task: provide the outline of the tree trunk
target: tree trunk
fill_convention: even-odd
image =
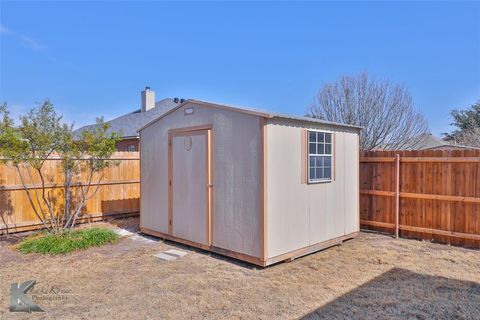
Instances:
[[[71,217],[70,219],[71,193],[71,183],[72,171],[68,168],[65,172],[65,219],[66,223],[70,222]],[[65,226],[68,227],[67,225]]]

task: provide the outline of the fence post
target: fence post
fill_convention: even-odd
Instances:
[[[399,215],[400,195],[400,155],[396,153],[396,177],[395,182],[396,186],[395,197],[395,236],[398,240],[399,236]]]
[[[452,195],[451,189],[452,187],[452,164],[448,162],[447,167],[447,185],[446,187],[447,195]],[[451,225],[451,201],[449,201],[447,205],[447,230],[450,231],[452,230]],[[449,235],[447,244],[450,245],[451,243],[451,238]]]

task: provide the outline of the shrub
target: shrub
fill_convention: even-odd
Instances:
[[[44,233],[40,236],[36,235],[23,240],[17,247],[20,252],[27,254],[27,253],[58,254],[68,253],[72,251],[86,249],[93,246],[101,246],[110,243],[115,243],[119,237],[116,233],[109,229],[103,228],[94,227],[83,229],[65,232],[61,234],[50,234]]]

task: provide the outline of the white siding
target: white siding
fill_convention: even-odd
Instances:
[[[308,184],[302,182],[302,161],[307,159],[306,155],[302,156],[302,138],[302,131],[306,129],[304,124],[300,125],[292,121],[270,120],[267,126],[268,137],[267,148],[267,163],[268,253],[269,258],[343,235],[358,231],[359,215],[358,194],[359,190],[358,181],[358,134],[355,130],[323,125],[314,125],[311,129],[320,129],[334,132],[335,145],[334,152],[335,179],[331,182]]]

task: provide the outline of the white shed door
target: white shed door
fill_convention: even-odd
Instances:
[[[200,244],[209,245],[209,229],[208,206],[209,183],[208,144],[208,130],[198,130],[172,134],[171,147],[171,155],[170,159],[171,163],[171,198],[172,226],[171,230],[173,236]]]

